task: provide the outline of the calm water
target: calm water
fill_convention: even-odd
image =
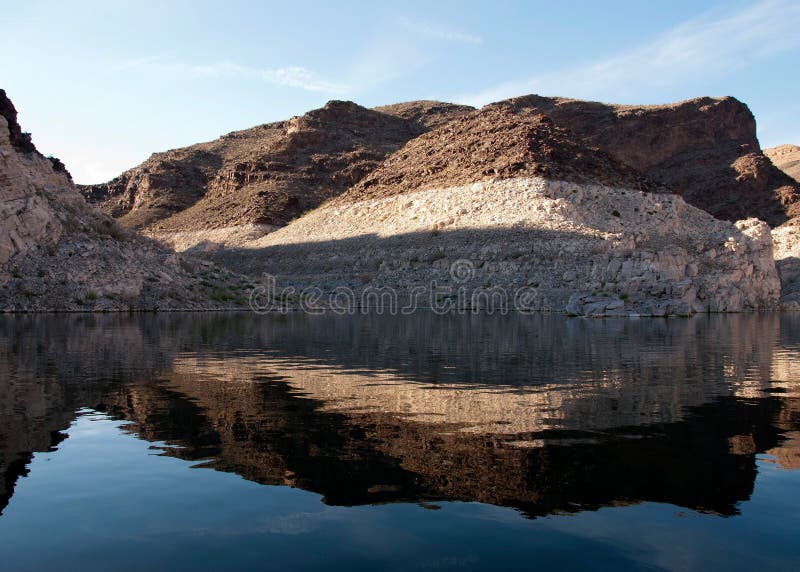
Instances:
[[[664,320],[583,320],[552,316],[261,316],[231,314],[0,317],[0,570],[58,570],[533,569],[800,569],[800,315],[723,316]]]

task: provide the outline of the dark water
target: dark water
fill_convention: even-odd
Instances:
[[[274,316],[191,314],[185,315],[0,317],[0,570],[25,570],[568,569],[800,569],[800,315],[721,316],[666,320],[582,320],[553,316]]]

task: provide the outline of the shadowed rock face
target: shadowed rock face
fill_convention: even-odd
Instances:
[[[641,322],[566,320],[560,317],[440,316],[421,314],[404,318],[382,317],[207,315],[22,317],[0,321],[0,482],[0,507],[6,503],[33,452],[57,447],[77,408],[90,407],[131,422],[127,430],[144,439],[160,442],[166,454],[265,484],[293,486],[320,493],[329,504],[349,505],[380,502],[462,500],[518,507],[530,516],[655,500],[722,514],[736,514],[738,502],[749,499],[756,474],[755,454],[766,451],[791,464],[797,457],[798,404],[797,321],[792,315],[744,316]]]
[[[795,180],[800,182],[800,146],[794,145],[786,144],[764,150],[764,154],[771,160],[773,164]]]
[[[761,151],[756,136],[755,119],[746,105],[731,97],[719,98],[704,97],[673,104],[650,106],[627,106],[530,95],[502,101],[491,106],[511,109],[520,114],[546,114],[556,125],[566,128],[587,145],[601,149],[620,161],[640,171],[649,178],[679,193],[687,202],[718,217],[732,221],[749,217],[758,217],[775,227],[800,213],[800,186],[774,166]]]
[[[371,110],[349,102],[331,101],[322,108],[291,119],[228,134],[214,141],[154,155],[144,163],[106,184],[81,187],[85,196],[128,226],[163,231],[213,229],[248,224],[279,226],[345,190],[375,168],[384,157],[429,128],[466,112],[472,108],[436,102],[413,102]]]

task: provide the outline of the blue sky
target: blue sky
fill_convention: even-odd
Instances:
[[[757,118],[762,146],[800,142],[800,0],[730,0],[722,2],[646,1],[398,2],[113,2],[56,2],[29,0],[23,2],[5,1],[0,16],[0,82],[19,110],[21,122],[42,152],[61,157],[78,182],[101,182],[146,159],[151,153],[214,138],[227,132],[297,115],[333,99],[350,99],[367,107],[415,99],[436,99],[480,105],[519,94],[536,93],[623,103],[660,103],[704,95],[733,95],[749,104]]]

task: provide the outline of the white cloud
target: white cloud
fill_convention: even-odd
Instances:
[[[164,73],[197,79],[243,78],[260,80],[270,84],[309,91],[336,94],[342,94],[348,91],[348,86],[326,80],[314,72],[300,66],[291,66],[275,68],[266,67],[262,68],[243,65],[227,61],[208,64],[190,64],[182,62],[165,60],[162,56],[148,56],[124,62],[114,67],[112,71],[139,69],[147,72]]]
[[[450,42],[478,45],[482,44],[484,40],[480,36],[463,31],[457,30],[450,27],[425,21],[403,17],[398,20],[401,26],[414,33],[428,38]]]
[[[517,81],[511,81],[459,97],[458,101],[474,105],[480,105],[510,97],[530,93],[601,99],[606,98],[621,99],[647,88],[665,88],[693,78],[720,73],[800,46],[800,3],[792,0],[765,0],[723,16],[716,10],[681,24],[652,41],[627,52],[602,60]]]

